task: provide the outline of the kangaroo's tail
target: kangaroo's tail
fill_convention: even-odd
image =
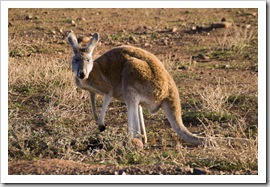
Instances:
[[[163,101],[161,106],[166,116],[169,121],[171,126],[180,138],[181,138],[187,142],[196,145],[200,145],[213,144],[210,142],[214,141],[210,138],[202,137],[192,134],[184,125],[182,121],[181,112],[180,99],[178,93],[177,87],[173,85],[171,85],[169,89],[169,96],[165,99]]]
[[[178,93],[178,91],[176,87],[172,86],[169,91],[169,97],[163,100],[162,104],[161,106],[166,116],[170,123],[170,124],[179,137],[186,141],[187,142],[194,145],[198,145],[215,146],[220,144],[225,145],[233,143],[238,143],[243,144],[252,145],[256,144],[256,140],[254,140],[243,138],[218,137],[203,137],[192,134],[184,125],[182,121],[181,112],[180,99]]]

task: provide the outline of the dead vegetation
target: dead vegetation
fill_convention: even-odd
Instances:
[[[258,163],[257,129],[258,125],[257,32],[257,19],[253,9],[225,9],[221,11],[216,9],[207,10],[201,9],[201,17],[196,16],[196,9],[149,9],[145,10],[123,9],[113,9],[109,11],[104,9],[84,10],[73,9],[68,11],[47,9],[38,10],[34,9],[10,9],[9,14],[9,57],[8,82],[9,104],[8,108],[9,116],[9,174],[56,174],[54,164],[59,162],[59,174],[115,174],[123,171],[127,174],[194,174],[202,168],[208,170],[199,174],[256,174]],[[95,52],[97,57],[108,49],[119,44],[131,44],[149,50],[160,58],[173,77],[178,87],[182,104],[183,119],[186,126],[194,133],[204,136],[247,138],[256,142],[251,147],[244,144],[220,145],[214,148],[204,147],[193,147],[181,141],[168,125],[161,111],[153,116],[144,110],[146,127],[149,141],[144,150],[137,150],[130,141],[127,131],[127,117],[125,105],[115,100],[109,106],[105,121],[108,127],[103,133],[99,132],[92,117],[88,93],[76,88],[71,70],[71,53],[65,38],[65,32],[71,29],[89,36],[96,31],[101,33],[101,43]],[[184,32],[196,25],[194,21],[210,24],[219,20],[224,17],[234,22],[234,27],[215,29],[210,31],[191,34]],[[71,168],[70,162],[76,168],[75,172],[60,168]],[[100,110],[102,103],[102,99],[99,95],[97,106]],[[138,11],[146,17],[143,21],[138,16]],[[73,16],[80,11],[81,19]],[[243,10],[250,14],[242,14]],[[75,19],[75,25],[70,22]],[[99,173],[97,168],[103,168]],[[27,165],[33,169],[26,169]],[[53,16],[55,20],[50,21]],[[110,20],[114,21],[108,25]]]

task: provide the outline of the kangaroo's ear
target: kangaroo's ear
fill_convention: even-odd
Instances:
[[[76,52],[77,51],[79,47],[78,46],[78,42],[76,37],[74,33],[72,32],[71,31],[68,35],[68,40],[73,50],[73,52]]]
[[[93,50],[97,45],[99,40],[99,34],[97,33],[95,33],[89,42],[86,48],[87,51],[92,54]]]

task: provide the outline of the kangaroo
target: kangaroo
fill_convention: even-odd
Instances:
[[[106,127],[104,122],[105,112],[112,98],[125,102],[127,108],[128,118],[128,130],[134,142],[139,142],[140,147],[147,143],[147,138],[143,116],[142,107],[147,108],[152,114],[156,112],[161,108],[164,112],[171,126],[180,138],[191,144],[198,145],[208,144],[212,141],[210,138],[202,137],[192,134],[184,125],[182,121],[180,100],[177,87],[173,79],[158,58],[149,52],[142,49],[131,46],[122,46],[113,48],[93,61],[92,54],[99,40],[99,34],[95,33],[86,47],[79,47],[75,34],[71,31],[68,36],[68,40],[72,48],[73,53],[72,60],[72,68],[76,75],[75,80],[78,87],[89,91],[92,111],[94,118],[98,125],[99,131],[104,131]],[[96,93],[104,95],[104,99],[101,112],[99,118],[96,111],[95,100]]]

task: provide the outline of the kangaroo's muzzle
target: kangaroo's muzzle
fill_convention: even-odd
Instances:
[[[81,79],[84,79],[85,78],[85,74],[84,71],[80,70],[77,72],[77,77]]]

